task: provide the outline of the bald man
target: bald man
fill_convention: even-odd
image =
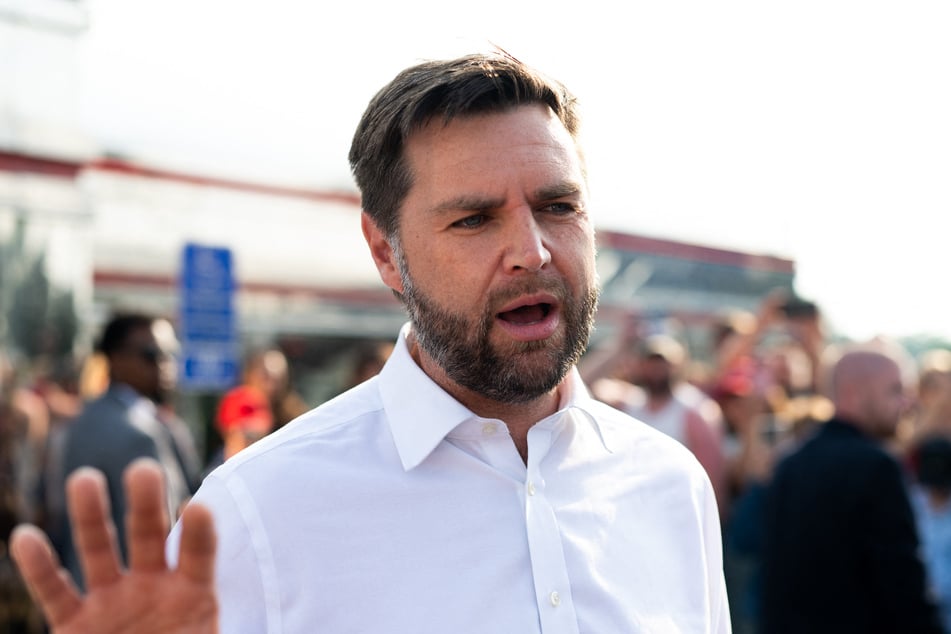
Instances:
[[[775,634],[798,632],[849,634],[943,632],[927,592],[923,565],[918,557],[918,539],[901,466],[883,447],[883,441],[893,435],[906,404],[899,365],[887,355],[875,350],[857,349],[844,353],[831,371],[831,389],[836,415],[818,429],[817,433],[778,465],[767,500],[764,541],[761,631]]]

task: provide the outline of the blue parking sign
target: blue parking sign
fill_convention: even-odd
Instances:
[[[234,277],[233,255],[230,249],[189,243],[184,246],[179,282],[180,304],[180,335],[182,346],[180,381],[182,388],[200,390],[223,390],[237,383],[239,367],[239,347],[234,300],[236,285]]]

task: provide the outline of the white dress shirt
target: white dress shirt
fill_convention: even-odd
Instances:
[[[722,571],[719,520],[711,486],[699,464],[680,443],[589,397],[576,371],[562,383],[560,409],[529,430],[527,465],[522,461],[503,421],[478,417],[437,386],[413,361],[405,343],[407,327],[380,375],[312,411],[230,459],[207,478],[194,499],[212,509],[219,537],[217,575],[222,633],[441,633],[533,634],[668,632],[729,632],[730,625]],[[179,534],[177,526],[169,540],[169,557],[174,561]]]

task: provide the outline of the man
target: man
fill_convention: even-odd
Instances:
[[[621,337],[615,353],[618,358],[615,364],[622,367],[619,378],[599,377],[608,367],[607,362],[598,363],[597,359],[590,365],[584,363],[580,370],[595,397],[623,411],[674,438],[690,449],[704,468],[714,487],[720,510],[725,509],[725,469],[719,408],[711,398],[680,377],[687,355],[685,348],[672,336],[662,333],[655,333],[644,337]]]
[[[289,362],[283,351],[278,348],[264,348],[250,352],[245,361],[242,385],[256,389],[263,393],[271,410],[273,422],[268,431],[281,427],[310,409],[301,396],[292,386]]]
[[[676,439],[689,448],[704,467],[715,488],[721,509],[725,499],[723,491],[725,483],[724,460],[722,452],[722,439],[719,428],[714,427],[704,418],[699,409],[702,402],[695,397],[691,385],[680,380],[677,375],[681,372],[686,355],[683,346],[671,336],[663,334],[654,334],[645,338],[638,350],[637,370],[635,381],[643,390],[643,399],[639,402],[629,404],[626,412]]]
[[[836,414],[810,440],[778,465],[767,499],[763,564],[763,603],[761,631],[776,634],[799,632],[849,634],[942,632],[934,607],[926,596],[924,568],[918,557],[919,542],[900,464],[881,445],[894,434],[906,403],[898,364],[882,351],[858,349],[846,352],[831,370],[831,393]]]
[[[88,558],[102,590],[83,599],[62,586],[34,531],[20,530],[16,554],[35,591],[61,625],[95,622],[99,597],[141,584],[152,588],[153,601],[126,609],[137,631],[161,631],[141,614],[151,610],[167,629],[169,613],[177,613],[195,631],[215,631],[211,569],[211,515],[217,530],[218,550],[214,577],[222,632],[725,632],[729,627],[721,565],[719,525],[712,489],[700,465],[681,444],[588,397],[574,366],[585,348],[596,304],[595,253],[575,101],[564,88],[504,54],[420,64],[401,73],[372,100],[356,132],[349,158],[364,199],[363,232],[382,279],[403,300],[411,318],[380,374],[255,444],[209,476],[169,540],[169,555],[180,552],[178,570],[168,571],[155,544],[159,524],[154,509],[154,470],[134,469],[129,482],[143,505],[132,509],[132,524],[149,528],[127,577],[97,550]],[[77,515],[96,517],[96,477],[87,473],[73,481]],[[90,542],[101,542],[105,529],[89,521]]]
[[[914,473],[916,481],[912,486],[911,499],[922,543],[922,552],[928,579],[946,632],[951,632],[951,438],[943,434],[936,434],[920,441],[914,456]]]
[[[104,474],[108,488],[109,502],[121,552],[127,554],[127,536],[125,530],[126,501],[122,486],[122,472],[137,458],[148,457],[157,460],[165,473],[168,511],[176,514],[178,507],[190,496],[189,477],[179,456],[174,433],[163,420],[157,404],[162,403],[174,387],[175,369],[172,353],[176,344],[171,326],[168,321],[141,314],[124,314],[113,318],[105,325],[98,348],[108,361],[109,386],[104,394],[86,404],[78,417],[69,426],[63,452],[63,473],[67,475],[84,466],[94,467]],[[63,554],[66,566],[77,578],[81,579],[80,559],[68,530],[64,530]]]

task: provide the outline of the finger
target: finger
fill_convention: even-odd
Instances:
[[[11,536],[11,553],[24,579],[31,594],[38,603],[50,624],[55,627],[69,620],[81,607],[81,600],[78,590],[66,571],[60,567],[57,558],[44,533],[34,526],[22,525],[15,528]]]
[[[132,463],[124,475],[124,481],[129,510],[126,520],[127,537],[129,548],[129,561],[131,569],[145,571],[164,570],[166,566],[164,551],[165,540],[168,534],[169,524],[163,476],[160,466],[150,459],[142,459]]]
[[[198,504],[190,504],[184,511],[181,518],[182,526],[182,532],[180,541],[178,571],[186,577],[198,583],[210,585],[214,578],[214,566],[216,546],[216,538],[213,519],[210,510]]]
[[[67,483],[67,496],[70,520],[73,528],[73,535],[86,583],[86,587],[90,589],[113,583],[119,579],[121,571],[115,528],[111,516],[105,478],[99,471],[87,467],[78,469],[70,477]]]

